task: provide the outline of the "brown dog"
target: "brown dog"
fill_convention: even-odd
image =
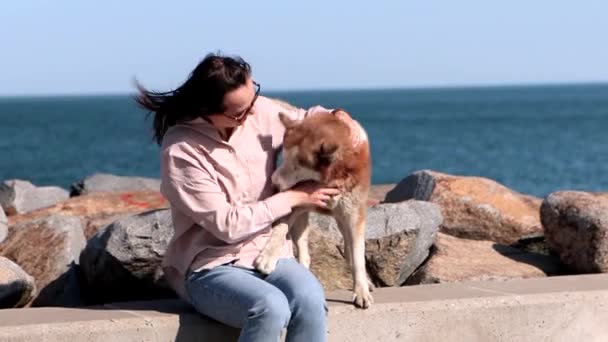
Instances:
[[[309,180],[319,181],[329,187],[335,187],[342,192],[333,198],[329,210],[314,210],[334,217],[343,236],[345,257],[353,275],[354,285],[354,302],[357,307],[368,308],[373,301],[370,291],[372,287],[367,276],[365,264],[365,222],[366,206],[370,185],[371,171],[369,145],[366,133],[358,123],[344,111],[339,109],[328,113],[320,113],[297,122],[280,113],[280,118],[286,129],[283,148],[283,162],[272,176],[272,182],[282,190],[289,189],[299,182]],[[296,246],[298,261],[309,268],[310,260],[308,249],[307,209],[297,209],[288,219],[274,226],[271,238],[255,261],[255,265],[258,270],[267,274],[274,270],[280,249],[289,231]]]

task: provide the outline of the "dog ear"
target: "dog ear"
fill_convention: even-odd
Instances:
[[[292,120],[288,115],[283,112],[279,112],[279,118],[283,125],[284,125],[286,129],[288,129],[294,126],[296,121]]]
[[[318,150],[316,152],[316,162],[318,166],[324,167],[329,166],[334,159],[338,146],[337,144],[333,143],[326,142],[322,142],[319,146]]]
[[[339,108],[332,110],[331,114],[335,117],[341,119],[349,119],[350,117],[350,115],[344,110],[340,108]]]

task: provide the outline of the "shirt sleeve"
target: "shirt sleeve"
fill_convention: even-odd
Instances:
[[[267,228],[276,220],[290,213],[292,209],[287,200],[285,193],[278,193],[264,200],[244,205],[234,205],[229,202],[227,196],[209,171],[200,165],[200,161],[183,151],[176,151],[170,148],[162,153],[161,182],[161,191],[173,207],[189,217],[197,224],[219,239],[229,243],[236,243],[253,235],[259,231]]]

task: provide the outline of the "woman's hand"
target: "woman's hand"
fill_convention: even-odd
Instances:
[[[332,197],[340,193],[339,189],[327,187],[315,181],[305,181],[297,184],[286,192],[290,193],[290,197],[292,200],[292,207],[305,206],[314,206],[322,208],[328,208],[328,203]]]

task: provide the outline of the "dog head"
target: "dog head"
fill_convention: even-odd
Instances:
[[[331,166],[339,157],[340,152],[340,122],[332,115],[317,114],[300,121],[294,121],[284,114],[280,113],[280,119],[285,127],[285,132],[283,146],[283,160],[280,166],[272,175],[272,182],[282,190],[290,188],[299,182],[307,180],[325,181],[324,177]]]

